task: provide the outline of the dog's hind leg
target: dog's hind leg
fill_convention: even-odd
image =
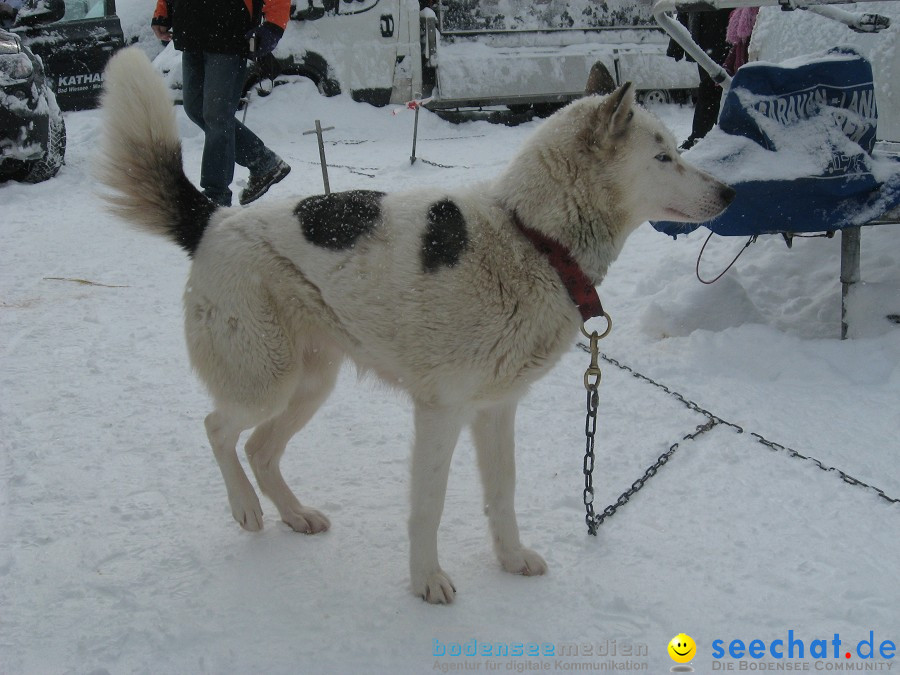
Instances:
[[[332,391],[342,359],[341,354],[323,348],[306,360],[300,374],[300,381],[286,408],[282,413],[258,426],[247,442],[246,451],[261,491],[275,504],[283,521],[296,531],[307,534],[313,534],[325,531],[331,526],[328,518],[319,511],[302,505],[283,478],[279,464],[288,442],[311,418]]]
[[[263,513],[256,493],[241,465],[236,454],[236,445],[240,435],[244,430],[253,427],[253,422],[242,422],[242,415],[221,409],[217,409],[204,420],[207,434],[225,483],[229,501],[234,519],[246,530],[257,531],[263,528]]]
[[[437,546],[437,532],[443,509],[450,466],[453,452],[464,421],[463,417],[459,410],[429,406],[416,402],[415,409],[415,437],[412,456],[411,477],[411,513],[408,526],[410,542],[410,564],[411,584],[413,593],[434,604],[450,604],[454,599],[456,590],[450,578],[439,566]]]
[[[515,451],[514,428],[516,405],[514,401],[480,411],[472,425],[473,437],[483,484],[485,510],[488,517],[495,552],[504,569],[509,572],[528,576],[545,574],[547,565],[540,555],[529,549],[523,547],[520,540],[514,505],[516,476],[515,471]]]

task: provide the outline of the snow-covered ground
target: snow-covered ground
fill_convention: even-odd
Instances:
[[[67,114],[68,162],[57,177],[40,185],[0,184],[0,673],[422,673],[468,667],[470,672],[669,671],[668,641],[680,632],[697,642],[696,672],[742,665],[727,653],[732,639],[787,650],[790,638],[805,642],[805,659],[743,658],[745,666],[788,665],[823,671],[839,666],[900,667],[885,640],[900,645],[900,505],[757,442],[752,433],[810,455],[900,499],[900,328],[884,316],[900,313],[900,226],[871,227],[862,232],[862,284],[851,299],[852,339],[840,341],[839,239],[799,239],[790,250],[779,237],[761,238],[720,282],[708,287],[695,280],[694,266],[705,230],[673,240],[644,225],[633,235],[599,291],[616,327],[600,348],[607,354],[744,429],[742,435],[724,425],[682,445],[667,465],[593,537],[586,535],[581,498],[586,354],[576,345],[523,402],[518,417],[518,507],[524,540],[545,556],[551,568],[546,578],[523,578],[502,573],[490,549],[471,444],[465,437],[456,451],[440,538],[442,562],[460,589],[454,606],[431,607],[407,592],[407,462],[412,415],[404,397],[345,368],[332,398],[289,448],[283,471],[302,498],[330,515],[333,530],[318,537],[299,536],[282,524],[266,501],[266,530],[247,534],[232,521],[222,481],[202,429],[208,398],[189,370],[181,330],[181,295],[189,262],[176,245],[136,232],[104,212],[89,172],[103,118],[100,110]],[[512,128],[479,122],[454,126],[422,112],[417,153],[423,160],[410,165],[413,113],[322,97],[303,80],[252,102],[246,121],[295,168],[265,200],[322,191],[315,137],[300,135],[318,120],[335,129],[326,133],[331,187],[394,190],[419,185],[450,186],[493,177],[539,121]],[[663,451],[707,420],[663,391],[604,361],[595,481],[600,507],[615,500]],[[745,242],[718,238],[707,249],[700,268],[707,278],[722,268]],[[188,175],[197,180],[202,137],[178,110]],[[669,105],[656,111],[681,139],[690,129],[690,110]],[[828,659],[811,658],[815,640],[828,640]],[[715,660],[715,640],[724,641],[725,657]],[[871,633],[876,656],[865,660]]]

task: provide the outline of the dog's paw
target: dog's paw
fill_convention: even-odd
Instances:
[[[542,557],[531,549],[522,548],[501,556],[500,561],[503,567],[507,572],[529,576],[543,575],[547,572],[548,566]]]
[[[414,579],[412,584],[414,594],[422,598],[426,601],[432,604],[451,604],[455,598],[456,589],[448,575],[441,570],[439,570],[418,581]]]
[[[232,514],[236,522],[245,530],[255,532],[263,529],[263,512],[258,499],[254,495],[252,500],[248,499],[245,504],[240,505],[236,504],[232,504]]]
[[[300,507],[282,515],[283,521],[289,525],[294,531],[305,534],[315,534],[326,531],[330,528],[330,522],[328,518],[318,510],[306,507]]]

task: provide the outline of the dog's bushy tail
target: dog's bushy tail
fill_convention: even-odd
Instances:
[[[217,207],[188,180],[183,171],[181,149],[173,104],[164,82],[141,49],[134,47],[120,50],[110,61],[105,72],[103,103],[105,123],[98,167],[98,178],[113,191],[103,196],[116,214],[146,230],[172,238],[191,255],[196,250],[210,217]]]

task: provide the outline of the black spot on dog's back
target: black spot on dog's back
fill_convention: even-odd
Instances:
[[[308,242],[331,250],[343,250],[352,248],[360,237],[372,231],[381,219],[381,199],[385,196],[383,192],[363,190],[356,190],[309,197],[302,200],[293,211],[300,221],[302,233]]]
[[[458,263],[462,253],[466,250],[468,243],[468,237],[465,219],[456,204],[448,198],[430,205],[427,214],[428,220],[423,237],[422,254],[423,269],[427,272],[435,272],[442,266],[452,267]]]

